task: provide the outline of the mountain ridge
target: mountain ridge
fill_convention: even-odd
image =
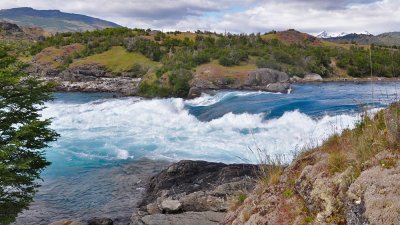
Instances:
[[[20,26],[27,27],[40,27],[47,31],[52,33],[61,32],[76,32],[89,31],[98,29],[102,29],[110,27],[122,27],[115,23],[97,18],[92,17],[80,14],[62,12],[62,11],[54,9],[55,10],[39,10],[28,7],[19,7],[21,8],[1,9],[0,12],[0,20],[14,23]]]
[[[318,38],[326,41],[338,43],[354,43],[363,45],[367,45],[371,44],[383,46],[400,46],[400,32],[388,32],[377,35],[372,34],[367,31],[366,31],[362,33],[352,33],[344,35],[337,35],[339,36],[332,35],[326,32],[322,32],[315,36]]]

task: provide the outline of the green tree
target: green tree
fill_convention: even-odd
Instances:
[[[0,47],[0,224],[8,224],[14,221],[16,217],[22,210],[27,208],[29,204],[32,200],[38,186],[38,180],[43,169],[50,164],[45,158],[43,149],[48,147],[48,143],[56,140],[58,134],[49,128],[50,120],[41,118],[40,112],[44,107],[44,103],[52,99],[52,85],[44,83],[35,79],[31,78],[20,72],[23,65],[14,58],[8,55],[5,47]]]

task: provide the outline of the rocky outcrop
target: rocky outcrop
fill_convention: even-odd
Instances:
[[[233,197],[239,192],[253,190],[255,183],[254,179],[256,175],[257,166],[252,165],[240,164],[228,165],[220,163],[213,163],[202,161],[181,161],[170,166],[157,175],[151,178],[145,196],[132,217],[132,224],[190,224],[194,225],[211,224],[218,224],[222,219],[229,208]]]
[[[230,211],[222,224],[307,224],[323,225],[327,224],[372,225],[385,224],[400,225],[400,154],[399,150],[400,134],[399,103],[393,103],[386,109],[377,112],[375,116],[366,116],[355,129],[345,131],[340,135],[333,136],[320,146],[301,153],[282,173],[278,174],[279,180],[274,183],[262,184],[258,185],[254,192],[235,210]]]
[[[222,223],[231,225],[248,224],[345,224],[353,225],[382,224],[400,224],[400,192],[400,165],[398,157],[389,152],[380,153],[364,164],[366,168],[356,177],[352,166],[341,172],[331,174],[327,168],[331,162],[328,153],[314,151],[303,155],[286,168],[278,184],[269,186],[258,185],[255,190],[238,209],[229,212]],[[390,167],[384,164],[385,159],[391,159]]]
[[[289,77],[286,73],[271,69],[265,68],[247,71],[247,75],[236,78],[232,77],[216,76],[211,74],[204,76],[195,75],[193,79],[190,84],[191,88],[189,92],[189,98],[199,97],[203,91],[208,90],[230,89],[247,90],[258,90],[272,92],[279,92],[286,93],[290,88]],[[211,71],[203,71],[203,73],[211,73]]]
[[[64,71],[52,70],[38,70],[30,71],[31,74],[40,74],[45,80],[54,81],[57,85],[56,89],[59,91],[68,91],[91,92],[109,92],[116,93],[127,96],[137,94],[138,88],[141,78],[137,78],[131,77],[129,73],[125,73],[118,76],[107,71],[104,67],[94,64],[90,65],[85,65],[68,69]]]
[[[20,40],[39,41],[44,39],[45,33],[43,29],[38,27],[21,27],[16,24],[5,21],[0,21],[0,39],[11,40],[15,41],[16,39]]]
[[[23,33],[23,31],[18,25],[11,23],[3,21],[0,21],[0,31],[5,33],[6,34],[10,35],[11,34],[19,33]]]
[[[376,156],[374,166],[360,174],[360,176],[352,183],[347,192],[347,203],[348,203],[346,212],[347,224],[355,225],[358,224],[400,224],[400,163],[393,161],[394,165],[385,165],[385,159],[397,159],[397,156],[388,152],[384,152]]]

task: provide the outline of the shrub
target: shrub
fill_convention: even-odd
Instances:
[[[172,91],[172,95],[176,97],[187,97],[190,89],[189,82],[192,78],[192,74],[189,70],[185,70],[183,69],[181,70],[173,71],[169,76],[169,82],[171,86]]]
[[[129,72],[131,72],[133,77],[141,77],[145,75],[148,71],[149,69],[146,67],[139,64],[134,64],[130,70]]]

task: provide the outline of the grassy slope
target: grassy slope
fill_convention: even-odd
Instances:
[[[96,64],[104,66],[112,72],[122,72],[130,70],[134,64],[139,64],[146,67],[155,68],[159,66],[159,63],[153,61],[149,59],[143,55],[139,53],[133,52],[127,52],[123,47],[119,46],[115,46],[109,50],[100,54],[93,55],[88,57],[76,60],[72,63],[70,67],[75,67],[80,66],[86,64]]]
[[[252,56],[248,62],[242,62],[241,65],[228,67],[222,66],[219,64],[217,60],[215,60],[209,63],[202,65],[198,66],[196,69],[196,78],[200,78],[204,80],[208,80],[210,81],[225,78],[243,79],[247,76],[249,71],[258,68],[255,64],[255,58],[253,57]]]

